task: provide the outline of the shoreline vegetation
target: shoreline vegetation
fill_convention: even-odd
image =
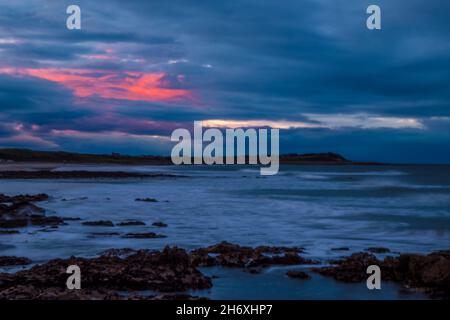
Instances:
[[[377,264],[381,268],[384,280],[395,282],[409,290],[416,290],[427,294],[430,298],[443,299],[450,299],[450,250],[438,251],[425,255],[419,254],[391,253],[388,248],[374,247],[329,261],[312,260],[304,257],[305,248],[268,246],[248,247],[223,241],[217,244],[188,251],[182,248],[166,246],[163,250],[140,250],[116,248],[100,253],[95,258],[72,257],[65,259],[56,259],[37,264],[26,257],[0,256],[0,267],[25,266],[22,270],[11,273],[0,272],[0,299],[105,299],[110,300],[131,299],[135,300],[186,299],[205,299],[186,294],[186,291],[209,289],[213,286],[213,278],[203,274],[200,268],[216,267],[237,268],[250,275],[259,273],[271,266],[290,266],[285,275],[295,281],[308,281],[314,273],[340,281],[350,283],[365,283],[368,276],[366,272],[368,266]],[[48,194],[6,196],[0,193],[0,237],[6,237],[20,232],[21,228],[33,226],[56,228],[60,225],[70,223],[78,223],[87,228],[97,229],[106,226],[118,226],[124,231],[124,237],[143,239],[150,239],[164,236],[156,233],[137,234],[127,233],[127,226],[143,223],[139,221],[82,221],[78,218],[66,218],[46,215],[46,210],[34,204],[51,199]],[[67,275],[66,270],[69,265],[78,265],[82,271],[82,290],[67,290],[66,285]],[[167,227],[162,221],[153,223],[154,227],[162,228]],[[338,251],[349,251],[348,247],[330,249]],[[117,232],[106,236],[120,236],[121,232]],[[307,266],[307,269],[297,270],[299,266]],[[383,254],[383,260],[377,255]]]
[[[116,153],[108,154],[86,154],[58,151],[35,151],[27,149],[0,149],[0,163],[44,163],[89,164],[103,164],[146,165],[172,165],[171,157],[165,156],[160,156],[144,155],[136,156],[124,155]],[[334,165],[383,165],[383,163],[375,162],[358,162],[349,160],[336,153],[328,152],[326,153],[294,154],[288,154],[280,155],[280,164],[314,164],[325,165],[329,164]]]

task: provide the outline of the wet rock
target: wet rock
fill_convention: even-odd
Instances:
[[[218,265],[218,262],[215,257],[210,256],[207,252],[204,252],[200,250],[196,250],[190,253],[190,258],[193,264],[194,265],[200,267],[209,267]]]
[[[100,289],[102,290],[92,289],[70,290],[58,287],[44,288],[46,289],[39,288],[29,285],[25,286],[19,286],[10,288],[0,292],[0,300],[10,299],[19,300],[47,300],[51,301],[58,300],[66,301],[71,300],[105,300],[109,301],[126,300],[165,300],[163,301],[182,300],[184,301],[189,300],[193,301],[204,300],[208,300],[205,298],[194,296],[179,294],[142,295],[134,294],[128,295],[120,294],[113,290],[107,289]]]
[[[31,285],[19,285],[6,288],[2,290],[0,288],[0,300],[37,300],[35,299],[44,300],[118,300],[125,299],[113,291],[109,290],[84,289],[78,290],[69,290],[63,287],[48,287],[42,288],[34,286],[30,284]]]
[[[7,196],[3,194],[0,194],[0,203],[10,202],[14,203],[31,202],[35,202],[44,201],[49,199],[49,196],[46,194],[26,195]]]
[[[22,219],[6,218],[5,220],[3,216],[2,219],[0,221],[0,228],[17,228],[26,227],[28,224],[28,219]]]
[[[116,225],[118,226],[145,226],[146,224],[144,222],[136,220],[128,220],[121,222]]]
[[[432,296],[439,297],[450,298],[450,250],[434,252],[428,255],[410,254],[401,254],[396,257],[391,256],[379,261],[374,255],[365,252],[361,253],[356,253],[339,261],[332,261],[333,266],[311,269],[325,276],[330,276],[337,280],[348,282],[361,282],[366,281],[367,277],[366,270],[369,265],[378,265],[382,271],[382,276],[383,280],[393,281],[398,282],[410,288],[418,288]]]
[[[155,222],[151,225],[153,226],[158,227],[167,227],[168,225],[162,222]]]
[[[11,208],[17,216],[44,216],[45,210],[31,203],[25,202],[21,202],[19,203],[15,203]]]
[[[379,265],[379,260],[372,254],[367,253],[363,252],[364,253],[355,253],[348,257],[342,260],[336,260],[331,262],[334,266],[319,268],[313,268],[312,270],[321,274],[325,276],[331,276],[337,280],[341,281],[350,282],[359,282],[367,280],[367,275],[366,270],[369,265]],[[384,279],[384,272],[383,277]]]
[[[44,209],[35,205],[30,201],[43,201],[49,199],[47,194],[30,195],[6,196],[2,194],[0,196],[0,228],[18,228],[25,227],[29,225],[39,226],[58,225],[65,223],[61,218],[54,216],[46,216]]]
[[[66,199],[68,198],[64,198],[60,201],[66,202],[67,201],[81,201],[88,200],[88,197],[80,197],[78,198],[74,198]]]
[[[206,266],[219,265],[228,267],[251,268],[266,267],[272,265],[285,265],[308,264],[313,264],[317,262],[301,257],[296,253],[301,249],[297,248],[275,247],[259,247],[255,248],[242,246],[226,242],[221,242],[221,243],[204,248],[191,251],[191,259],[200,266]]]
[[[318,262],[308,259],[306,259],[302,257],[295,253],[288,252],[283,255],[279,256],[265,257],[258,260],[255,262],[258,264],[270,266],[271,265],[288,265],[309,264],[315,264]]]
[[[167,236],[159,234],[158,234],[151,232],[148,232],[144,233],[128,233],[123,236],[123,238],[142,239],[149,239],[160,238],[164,238]]]
[[[183,300],[183,301],[187,300],[196,301],[201,300],[205,301],[209,299],[201,297],[182,294],[163,294],[165,295],[160,295],[151,297],[151,300],[168,300],[172,301],[177,300]],[[142,297],[138,297],[138,299],[140,298]]]
[[[209,253],[214,253],[218,254],[227,253],[238,251],[252,251],[252,247],[245,247],[235,244],[224,241],[217,244],[209,246],[208,247],[199,249],[200,250]]]
[[[95,226],[108,227],[112,227],[114,226],[113,222],[106,220],[100,220],[98,221],[90,221],[82,222],[82,225],[89,226]]]
[[[62,218],[55,216],[39,216],[37,217],[31,217],[31,219],[30,221],[32,225],[39,226],[50,226],[54,227],[59,225],[64,224],[64,220]]]
[[[348,251],[351,249],[347,247],[337,247],[335,248],[331,248],[331,251]]]
[[[123,259],[128,257],[129,256],[137,253],[137,250],[129,248],[124,248],[120,249],[109,249],[101,253],[101,256],[110,257],[115,257]]]
[[[30,264],[32,262],[30,259],[22,257],[8,256],[0,256],[0,266],[9,266],[26,265]]]
[[[288,277],[303,280],[308,280],[312,278],[306,273],[301,271],[300,271],[290,271],[286,272],[286,274]]]
[[[142,202],[158,202],[158,200],[154,198],[136,198],[135,201]]]
[[[258,274],[262,273],[262,267],[250,267],[252,268],[248,268],[244,270],[251,274]]]
[[[255,252],[266,253],[278,254],[290,252],[291,253],[300,253],[304,252],[304,248],[296,247],[283,247],[265,246],[259,246],[255,248]]]
[[[61,218],[65,221],[79,221],[82,219],[78,217],[63,217]]]
[[[38,232],[42,232],[46,233],[55,232],[56,230],[52,228],[42,228],[44,229],[39,229],[32,233],[28,233],[30,234],[34,234]]]
[[[371,247],[366,249],[366,251],[373,253],[377,253],[380,254],[385,253],[389,253],[390,251],[390,249],[382,247]]]
[[[98,233],[92,233],[89,235],[96,237],[103,237],[114,236],[118,236],[121,234],[117,232],[100,232]]]
[[[7,235],[18,234],[21,233],[17,230],[0,230],[0,235]]]
[[[72,297],[76,299],[119,299],[118,291],[136,291],[151,290],[161,292],[182,292],[188,290],[209,289],[212,285],[211,279],[205,276],[195,268],[185,250],[174,247],[167,247],[162,251],[138,251],[125,258],[120,258],[116,256],[104,255],[93,259],[89,259],[72,257],[68,259],[58,259],[12,274],[0,274],[0,299],[58,299]],[[69,265],[78,265],[83,273],[82,290],[76,290],[70,291],[66,289],[66,283],[67,277],[66,270]],[[77,291],[73,297],[73,291]]]
[[[408,254],[403,254],[396,258],[387,257],[384,261],[384,265],[391,267],[393,270],[395,278],[405,284],[409,287],[422,288],[432,296],[450,298],[450,250],[434,252],[428,255]]]

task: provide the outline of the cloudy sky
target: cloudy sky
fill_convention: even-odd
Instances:
[[[205,125],[219,127],[280,127],[281,151],[303,153],[333,151],[352,159],[403,162],[450,163],[450,2],[438,0],[242,0],[231,1],[199,0],[113,0],[79,1],[33,0],[14,1],[0,0],[0,147],[22,147],[45,150],[62,150],[93,153],[170,154],[172,143],[168,140],[173,129],[183,127],[190,128],[194,120],[203,120]],[[372,31],[366,28],[366,7],[375,3],[382,8],[382,30]],[[66,29],[66,7],[74,3],[81,7],[82,30]]]

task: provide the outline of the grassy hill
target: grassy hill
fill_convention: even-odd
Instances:
[[[172,164],[170,157],[145,155],[135,156],[123,155],[114,153],[110,154],[85,154],[59,151],[55,152],[47,151],[35,151],[27,149],[0,149],[0,162],[10,161],[17,162],[74,163],[87,163],[126,164],[141,164],[164,165],[168,165]],[[288,154],[280,156],[280,163],[287,164],[353,164],[355,163],[338,154],[329,152],[331,153],[299,154]]]

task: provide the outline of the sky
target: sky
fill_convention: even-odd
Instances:
[[[337,152],[350,159],[364,161],[431,163],[450,163],[450,2],[438,0],[245,0],[225,1],[207,0],[110,0],[82,1],[30,0],[14,1],[0,0],[0,147],[12,147],[92,153],[109,153],[169,155],[173,145],[169,136],[175,128],[191,128],[194,121],[202,121],[207,127],[265,127],[280,128],[280,153]],[[68,30],[66,9],[71,3],[81,7],[81,30]],[[381,30],[367,30],[367,6],[375,4],[381,7]]]

